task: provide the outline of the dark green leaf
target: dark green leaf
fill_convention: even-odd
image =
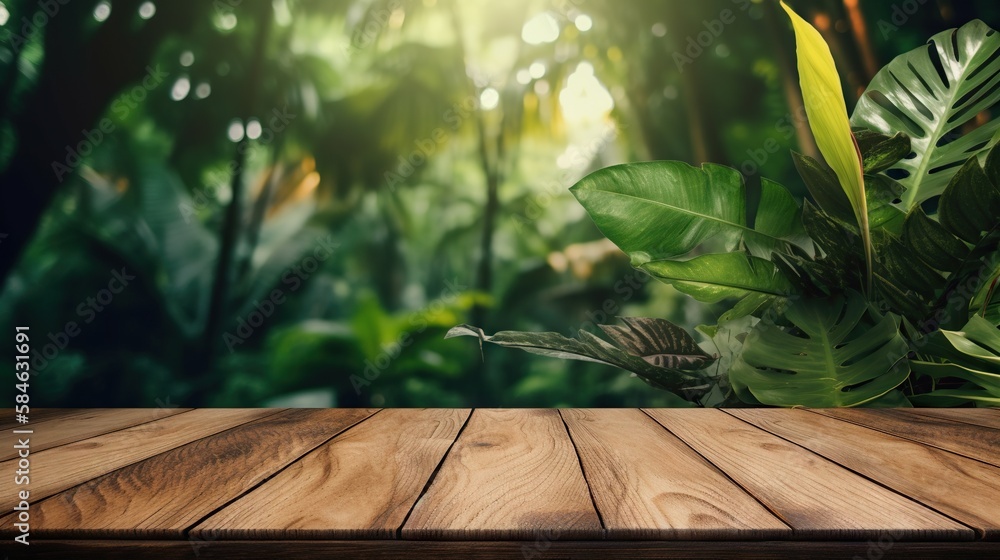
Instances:
[[[965,163],[945,189],[940,201],[939,213],[941,224],[947,229],[970,244],[978,243],[983,238],[983,232],[995,229],[1000,215],[1000,185],[993,185],[974,156]]]
[[[836,175],[832,170],[810,157],[792,151],[793,162],[799,174],[817,205],[829,214],[846,223],[854,223],[855,219],[854,212],[849,200],[840,185]]]
[[[968,256],[969,250],[967,246],[952,235],[939,223],[927,217],[922,208],[916,207],[909,213],[904,223],[904,229],[903,240],[913,254],[929,265],[938,270],[950,272],[958,270],[964,259]]]
[[[785,296],[792,292],[792,286],[770,261],[739,252],[702,255],[686,261],[668,260],[658,260],[646,263],[641,268],[663,281],[672,285],[681,292],[686,293],[703,302],[715,302],[725,298],[744,297],[752,293],[776,296]]]
[[[620,319],[628,326],[598,325],[618,346],[633,355],[638,356],[654,366],[669,369],[695,370],[704,368],[715,360],[702,350],[694,340],[684,329],[665,320],[654,318],[636,318],[624,317]]]
[[[876,174],[889,168],[910,153],[911,149],[910,139],[906,134],[899,132],[892,136],[887,136],[868,129],[855,129],[854,134],[863,159],[863,166],[865,174]]]
[[[738,382],[746,387],[756,400],[769,405],[821,407],[856,406],[876,400],[901,384],[910,372],[905,356],[909,348],[900,333],[898,318],[892,315],[880,316],[870,309],[864,298],[856,292],[847,292],[845,296],[823,299],[802,299],[791,304],[784,315],[795,327],[784,328],[762,319],[745,340],[743,352],[729,372],[735,386]]]
[[[460,325],[452,328],[445,337],[472,336],[479,338],[480,343],[487,342],[505,347],[516,348],[532,353],[555,358],[588,361],[617,367],[634,373],[647,381],[674,392],[704,384],[704,376],[694,371],[714,360],[698,348],[685,357],[684,348],[689,348],[685,341],[678,339],[674,342],[684,342],[682,347],[665,346],[654,351],[659,354],[675,354],[677,363],[688,365],[683,368],[669,368],[657,366],[642,357],[637,356],[586,331],[580,330],[577,338],[569,338],[557,333],[547,332],[537,333],[509,331],[501,331],[491,336],[476,327],[468,325]],[[666,339],[658,341],[666,344]]]
[[[739,300],[735,306],[720,316],[718,320],[720,324],[747,316],[760,317],[777,302],[782,300],[783,298],[760,293],[752,293]]]
[[[946,285],[945,277],[924,263],[901,240],[890,234],[877,230],[873,236],[876,257],[874,283],[880,294],[889,301],[894,310],[902,314],[911,321],[920,322],[929,315],[936,296]]]
[[[928,376],[936,380],[954,378],[967,381],[974,391],[939,390],[920,396],[958,398],[1000,404],[1000,331],[991,323],[981,317],[974,315],[961,331],[941,329],[914,343],[921,354],[932,356],[944,362],[915,361],[912,365],[914,373]]]
[[[870,225],[872,229],[879,229],[899,235],[901,233],[905,215],[894,203],[899,200],[904,188],[897,182],[885,175],[865,175],[865,181]]]

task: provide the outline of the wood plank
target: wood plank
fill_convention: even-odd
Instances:
[[[565,409],[562,413],[578,452],[598,510],[607,529],[608,539],[772,539],[792,536],[789,527],[687,446],[639,410],[629,409]]]
[[[107,541],[34,541],[31,546],[32,560],[134,560],[138,558],[154,558],[158,560],[186,560],[200,558],[219,560],[244,560],[248,558],[266,558],[270,560],[306,560],[310,559],[365,560],[491,560],[499,558],[522,558],[528,560],[604,560],[622,558],[649,560],[676,558],[705,560],[732,559],[763,560],[786,558],[817,560],[841,560],[851,558],[879,559],[938,560],[945,558],[996,558],[1000,553],[1000,544],[982,541],[921,543],[897,542],[887,537],[880,541],[750,541],[549,541],[545,540],[497,542],[483,541],[446,542],[393,540],[307,541]]]
[[[813,412],[875,429],[893,435],[950,451],[1000,467],[1000,431],[964,423],[918,415],[906,414],[892,409],[822,409]]]
[[[647,413],[753,495],[792,527],[796,538],[818,540],[876,540],[888,531],[894,535],[894,540],[973,540],[974,531],[907,498],[841,467],[809,451],[715,409],[648,409]]]
[[[312,452],[264,484],[195,527],[189,534],[195,539],[310,539],[393,538],[470,414],[469,410],[426,409],[422,410],[395,409],[384,411]]]
[[[11,408],[0,409],[0,431],[23,427],[28,427],[46,421],[75,414],[84,414],[97,411],[108,410],[116,410],[114,409],[63,408],[30,408],[28,416],[30,421],[28,424],[22,424],[16,421],[15,416],[15,409]]]
[[[273,409],[199,409],[159,420],[31,454],[30,491],[34,502],[128,465],[138,462],[192,441],[280,411]],[[8,510],[16,504],[16,489],[13,476],[0,477],[0,510]],[[0,472],[13,473],[16,469],[14,459],[0,463]]]
[[[149,422],[191,410],[178,408],[161,409],[98,409],[77,411],[27,426],[35,433],[25,436],[30,439],[30,449],[32,453]],[[0,449],[0,462],[17,457],[17,451],[10,445]]]
[[[593,505],[577,456],[558,411],[550,409],[478,409],[473,412],[466,427],[448,455],[425,495],[419,499],[401,532],[403,538],[438,539],[535,539],[540,529],[557,532],[563,538],[594,539],[603,537],[601,524]]]
[[[1000,469],[952,453],[803,410],[787,409],[727,409],[726,412],[809,449],[839,464],[874,480],[980,531],[986,538],[994,539],[1000,536],[1000,484]]]
[[[994,409],[985,409],[981,408],[971,409],[967,408],[955,409],[941,409],[914,408],[910,409],[898,409],[903,413],[938,418],[997,429],[1000,429],[1000,414],[994,414],[990,412]]]
[[[32,532],[42,538],[137,538],[182,539],[185,530],[209,514],[247,492],[267,478],[356,423],[362,421],[374,413],[375,409],[298,409],[280,412],[189,443],[143,461],[115,471],[56,495],[36,505],[32,514]]]

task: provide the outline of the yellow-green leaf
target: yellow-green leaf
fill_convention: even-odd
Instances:
[[[871,281],[871,265],[872,261],[867,206],[863,177],[862,160],[856,141],[852,133],[839,77],[830,49],[818,31],[783,2],[780,3],[791,19],[796,38],[798,68],[803,99],[810,126],[817,145],[827,163],[834,171],[851,204],[861,232],[867,260],[869,285]]]

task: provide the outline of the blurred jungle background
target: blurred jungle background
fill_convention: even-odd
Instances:
[[[667,396],[613,368],[487,348],[485,362],[473,340],[442,338],[449,327],[466,321],[494,330],[575,332],[621,315],[658,316],[688,326],[711,320],[711,311],[630,269],[626,258],[605,240],[566,189],[596,168],[622,162],[659,159],[723,163],[742,170],[753,193],[763,175],[804,194],[787,152],[791,149],[816,156],[798,94],[791,29],[771,1],[471,0],[1,0],[0,5],[0,324],[4,333],[29,325],[32,336],[32,406],[652,406],[669,403]],[[789,1],[825,34],[843,77],[849,106],[880,66],[939,32],[978,17],[995,28],[1000,24],[1000,5],[993,0]]]

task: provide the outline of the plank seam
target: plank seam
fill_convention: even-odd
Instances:
[[[182,533],[183,538],[190,540],[190,531],[211,517],[255,490],[308,455],[327,444],[334,439],[351,429],[379,413],[383,409],[377,409],[372,413],[350,424],[296,458],[290,461],[285,465],[261,480],[250,488],[234,497],[197,520],[183,530]],[[272,415],[264,418],[270,418]]]
[[[914,409],[902,409],[901,411],[907,414],[912,414],[924,418],[928,418],[938,420],[942,419],[987,429],[996,430],[998,428],[977,423],[973,420],[969,420],[935,415],[926,413],[923,409],[912,408]],[[994,409],[986,409],[990,411]]]
[[[32,446],[32,453],[57,449],[67,445],[83,442],[94,438],[112,434],[124,430],[134,428],[175,417],[194,411],[194,407],[165,416],[118,427],[104,432],[96,433],[80,439],[73,439],[60,444],[48,447],[42,447],[38,449]],[[65,416],[40,421],[33,426],[27,425],[37,432],[40,426],[43,430],[47,423],[67,420]],[[17,459],[17,457],[7,458],[1,462],[4,462]]]
[[[665,425],[648,413],[644,408],[638,409],[648,418],[658,425],[670,435],[675,438],[688,448],[711,467],[713,468],[758,503],[776,518],[789,528],[793,537],[798,530],[786,519],[742,484],[737,481],[716,464],[702,454],[685,440],[671,430]]]
[[[43,497],[32,503],[37,504],[66,492],[76,489],[93,481],[132,466],[158,457],[179,448],[206,438],[214,436],[255,421],[262,420],[289,409],[279,408],[272,413],[258,418],[249,420],[225,429],[215,433],[206,435],[180,444],[176,446],[132,463],[127,464],[104,473],[100,474],[64,489]],[[14,517],[16,512],[0,517],[0,524],[4,523],[10,518]],[[192,409],[186,412],[159,419],[154,421],[160,421],[179,416],[182,414],[199,409]],[[95,437],[102,437],[109,434],[103,434]],[[83,442],[88,440],[81,440],[73,443]]]
[[[427,493],[447,458],[470,422],[472,417],[476,410],[474,408],[470,410],[465,421],[456,434],[455,438],[451,443],[435,467],[421,491],[409,509],[406,515],[394,533],[396,540],[403,540],[402,531],[419,502]]]
[[[587,476],[585,468],[579,450],[561,410],[557,410],[561,421],[563,424],[570,441],[574,449],[582,475],[587,486],[592,505],[598,517],[601,527],[602,539],[607,539],[607,535],[608,531],[602,514],[596,501],[593,489]]]
[[[772,431],[748,421],[735,415],[731,414],[729,415],[757,429],[764,431],[801,448],[836,465],[894,493],[899,495],[917,504],[972,530],[976,538],[973,542],[982,541],[985,537],[985,531],[966,523],[961,520],[915,498],[910,496],[841,463],[832,458],[822,454]],[[724,409],[719,409],[728,414]],[[959,541],[946,541],[949,542],[961,542]]]
[[[849,423],[864,428],[876,431],[883,434],[915,443],[926,447],[935,449],[984,464],[995,469],[1000,469],[1000,465],[996,464],[950,449],[944,448],[937,444],[922,441],[900,434],[890,432],[878,427],[865,424],[859,422],[848,418],[842,418],[822,413],[812,409],[802,409],[814,414],[835,420]],[[934,418],[935,422],[940,422],[944,424],[953,423],[943,418]],[[923,418],[932,418],[927,416],[920,416]],[[966,423],[956,422],[960,425]],[[989,429],[987,426],[982,428]]]

